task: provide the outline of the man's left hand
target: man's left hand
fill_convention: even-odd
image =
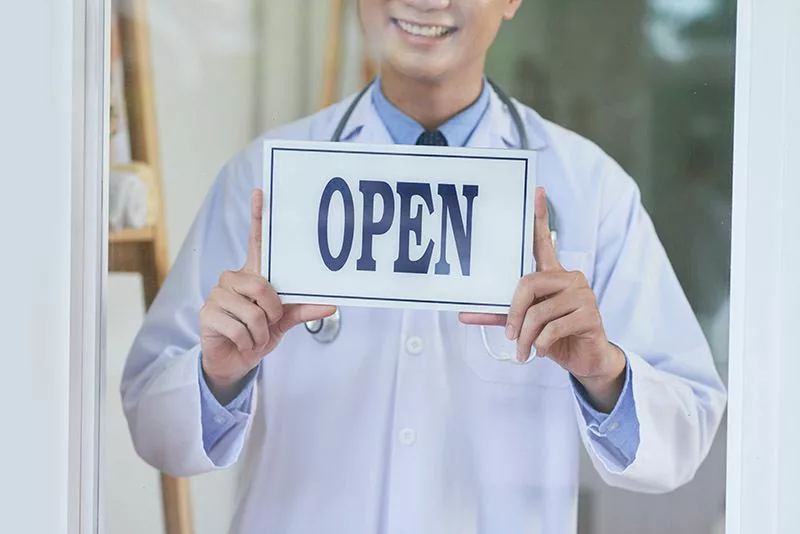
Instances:
[[[550,233],[546,197],[543,188],[536,189],[533,251],[537,270],[523,277],[516,288],[508,315],[461,313],[460,318],[465,324],[505,326],[508,339],[517,341],[517,360],[524,362],[531,357],[531,349],[535,348],[537,356],[550,358],[573,375],[585,388],[594,407],[603,412],[610,412],[616,404],[624,384],[626,360],[621,350],[608,341],[594,294],[585,275],[579,271],[567,272],[559,262]]]

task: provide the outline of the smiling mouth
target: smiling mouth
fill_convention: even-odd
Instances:
[[[450,35],[456,31],[455,27],[436,25],[426,25],[414,23],[398,19],[392,19],[393,23],[404,32],[413,36],[433,38],[440,38]]]

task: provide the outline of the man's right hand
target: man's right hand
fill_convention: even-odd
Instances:
[[[289,329],[302,323],[324,318],[335,312],[335,307],[310,305],[283,305],[274,289],[261,274],[261,257],[263,194],[260,190],[255,190],[252,196],[252,211],[247,259],[243,268],[237,271],[226,271],[221,275],[217,286],[212,289],[206,302],[200,312],[200,333],[203,371],[210,389],[221,404],[227,404],[241,391],[243,378],[257,366],[261,359],[275,349],[283,336]]]

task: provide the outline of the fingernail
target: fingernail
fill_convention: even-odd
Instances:
[[[507,338],[507,339],[512,340],[514,339],[514,330],[513,325],[509,324],[508,323],[505,330],[505,334]]]
[[[526,356],[523,351],[518,348],[517,353],[517,360],[522,363],[526,363],[525,362],[527,358],[527,354]]]

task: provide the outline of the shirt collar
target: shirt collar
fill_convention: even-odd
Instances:
[[[487,114],[467,141],[467,145],[482,148],[492,147],[499,148],[520,148],[519,136],[509,110],[489,84],[489,102]],[[376,87],[373,82],[365,88],[364,96],[355,104],[351,117],[345,122],[340,141],[388,144],[395,143],[377,112],[373,96]],[[516,106],[526,124],[530,150],[540,150],[546,148],[548,136],[546,130],[547,122],[534,111],[515,102]],[[354,94],[330,108],[328,119],[331,133],[341,120],[346,109],[358,95]]]
[[[371,98],[377,113],[395,143],[413,145],[425,128],[399,109],[386,98],[381,89],[380,78],[378,78],[373,87]],[[465,147],[489,108],[490,98],[488,85],[484,79],[481,94],[475,102],[442,125],[439,129],[447,140],[449,146]]]

